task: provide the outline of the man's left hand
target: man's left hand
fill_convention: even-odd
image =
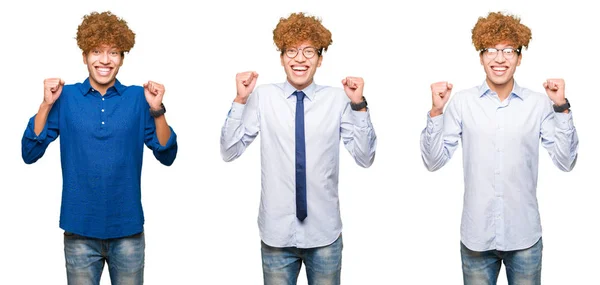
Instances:
[[[145,97],[148,103],[153,110],[157,110],[161,109],[161,107],[163,96],[165,92],[165,89],[163,85],[152,81],[148,81],[148,82],[143,84]]]

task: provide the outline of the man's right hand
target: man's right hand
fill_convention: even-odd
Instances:
[[[252,92],[256,84],[258,75],[255,71],[248,71],[246,72],[241,72],[236,75],[236,81],[237,95],[234,102],[242,104],[245,104],[249,96]]]
[[[49,78],[44,80],[44,99],[43,103],[52,106],[60,96],[62,91],[62,89],[65,83],[62,79],[58,78]]]
[[[453,86],[451,83],[445,82],[438,82],[431,84],[432,98],[432,108],[430,112],[430,117],[434,117],[442,114],[444,106],[448,102]]]

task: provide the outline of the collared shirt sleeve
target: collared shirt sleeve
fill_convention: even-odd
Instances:
[[[31,164],[35,162],[43,156],[49,144],[59,137],[59,118],[60,100],[57,100],[52,107],[48,115],[45,126],[39,135],[36,135],[34,130],[35,124],[35,119],[37,114],[30,118],[22,138],[22,158],[26,164]]]
[[[255,90],[249,97],[245,105],[233,102],[221,131],[220,145],[221,155],[224,161],[228,162],[234,160],[239,157],[258,135],[260,130],[260,114],[258,108],[259,97]]]
[[[173,129],[169,126],[171,133],[169,138],[165,146],[162,146],[159,141],[156,132],[156,127],[154,119],[149,113],[149,109],[146,109],[147,116],[145,127],[145,138],[144,138],[146,146],[153,151],[153,154],[158,161],[162,164],[168,166],[172,165],[176,157],[178,149],[177,142],[177,136]]]
[[[352,110],[349,101],[342,115],[340,127],[341,131],[341,137],[345,147],[349,152],[359,166],[367,168],[371,166],[374,160],[376,151],[377,139],[372,123],[371,124],[369,109],[365,112],[356,111]]]
[[[444,113],[443,114],[432,118],[428,112],[427,117],[427,127],[422,131],[420,141],[421,153],[424,164],[429,171],[436,171],[445,165],[451,158],[458,146],[458,143],[462,136],[462,123],[459,114],[456,97],[450,101]]]
[[[577,133],[573,123],[573,119],[571,110],[568,114],[554,112],[554,111],[550,103],[545,110],[544,115],[544,119],[542,120],[540,133],[542,145],[548,152],[554,164],[562,171],[571,171],[574,167],[576,163],[578,152],[578,144],[579,142]]]

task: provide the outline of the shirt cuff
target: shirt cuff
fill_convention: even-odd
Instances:
[[[234,119],[241,120],[242,118],[243,112],[245,108],[246,105],[235,102],[234,103],[233,101],[232,106],[228,114],[228,117],[232,119]]]
[[[365,128],[369,127],[370,117],[370,116],[368,108],[366,112],[352,110],[351,112],[352,122],[355,126],[357,126],[361,128]]]
[[[556,126],[558,129],[565,130],[569,130],[574,129],[574,127],[572,115],[572,111],[567,112],[569,113],[555,113],[555,118]]]
[[[427,114],[427,128],[429,131],[429,133],[434,133],[442,131],[443,127],[443,114],[441,115],[436,116],[432,118],[430,115],[430,111]]]

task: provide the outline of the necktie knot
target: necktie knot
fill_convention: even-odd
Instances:
[[[297,99],[298,102],[302,102],[304,98],[305,95],[303,91],[296,91],[295,90],[294,95],[296,95]]]

